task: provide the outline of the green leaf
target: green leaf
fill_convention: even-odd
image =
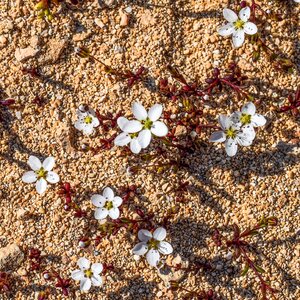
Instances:
[[[255,269],[260,273],[265,273],[265,270],[261,267],[257,265],[254,265]]]
[[[246,264],[244,269],[241,274],[241,276],[245,276],[247,273],[249,269],[249,265],[247,264]]]

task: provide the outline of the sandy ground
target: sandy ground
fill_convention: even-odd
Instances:
[[[2,99],[7,96],[16,98],[16,108],[3,112],[4,120],[0,125],[0,220],[0,247],[16,242],[24,252],[31,247],[37,247],[45,253],[47,263],[67,278],[76,267],[76,260],[83,255],[94,262],[113,263],[119,272],[107,274],[103,288],[91,290],[89,294],[80,293],[78,283],[72,282],[70,299],[182,299],[183,293],[172,293],[156,271],[145,264],[145,260],[135,261],[130,251],[137,242],[137,236],[121,231],[117,236],[104,240],[95,248],[85,250],[78,247],[78,239],[87,233],[95,235],[97,227],[90,198],[92,194],[99,193],[108,185],[118,192],[123,185],[136,185],[139,189],[131,205],[122,212],[131,217],[134,207],[140,207],[145,211],[155,213],[155,222],[159,225],[169,208],[176,206],[178,210],[167,229],[167,240],[174,246],[174,252],[168,260],[178,257],[184,262],[191,263],[199,257],[212,264],[213,270],[200,272],[197,276],[188,273],[183,285],[189,289],[212,289],[223,299],[260,299],[256,280],[251,272],[245,277],[240,276],[241,268],[235,261],[226,259],[227,251],[216,247],[211,238],[213,229],[238,222],[242,229],[253,225],[263,216],[275,215],[279,220],[279,226],[270,229],[264,238],[260,236],[253,241],[259,245],[261,264],[270,276],[273,286],[279,289],[278,299],[295,300],[300,298],[299,245],[296,239],[299,232],[299,140],[300,134],[299,121],[288,114],[278,114],[276,110],[299,83],[299,69],[293,74],[277,72],[264,57],[254,65],[249,58],[253,47],[249,42],[238,50],[233,50],[230,41],[217,35],[216,29],[225,22],[221,14],[228,1],[182,1],[162,0],[140,1],[120,1],[111,7],[100,7],[97,1],[91,1],[78,9],[54,8],[55,17],[51,23],[36,19],[30,0],[16,1],[2,0],[0,19],[0,87],[3,91]],[[95,154],[78,150],[84,143],[96,147],[100,137],[110,137],[117,129],[105,133],[101,128],[91,137],[85,137],[73,127],[78,106],[84,103],[104,114],[122,111],[129,117],[131,104],[137,99],[146,107],[163,102],[166,111],[176,111],[178,104],[170,101],[158,93],[155,87],[160,77],[169,76],[165,69],[167,64],[175,65],[191,80],[197,77],[202,83],[214,66],[225,66],[234,59],[249,78],[249,88],[260,102],[259,112],[268,118],[268,125],[258,130],[255,142],[250,148],[243,148],[235,158],[227,158],[223,146],[208,143],[210,129],[197,137],[201,142],[196,151],[183,158],[187,166],[176,171],[171,168],[161,175],[143,167],[135,176],[126,172],[127,166],[146,165],[139,157],[127,156],[117,147]],[[58,185],[52,186],[42,197],[37,194],[33,185],[23,183],[20,178],[29,168],[26,163],[30,154],[43,158],[51,155],[56,158],[55,170],[61,178],[76,187],[76,200],[88,213],[87,219],[77,219],[63,209],[64,202],[57,194]],[[283,21],[265,24],[268,43],[292,59],[298,68],[300,60],[299,35],[299,18],[300,8],[291,1],[267,1],[264,7],[283,14]],[[87,46],[95,56],[114,67],[136,69],[141,65],[148,68],[148,84],[136,84],[129,92],[125,84],[105,75],[98,63],[74,55],[74,47]],[[8,297],[0,293],[0,299],[35,299],[37,292],[47,284],[39,272],[29,272],[27,259],[10,271],[18,280]],[[240,108],[245,102],[236,100],[235,95],[223,93],[209,100],[210,107],[205,108],[205,120],[216,123],[217,116]],[[191,188],[187,194],[188,203],[176,203],[172,187],[177,186],[180,179],[189,180]],[[20,63],[16,58],[16,50],[30,47],[40,50],[32,57]],[[21,68],[36,66],[47,79],[35,79],[21,73]],[[129,25],[119,26],[127,7],[133,9],[129,14]],[[40,107],[31,102],[37,96],[44,97],[45,103]],[[144,152],[155,152],[156,142]],[[49,299],[64,299],[58,292]],[[172,151],[168,156],[177,157],[178,153]],[[29,215],[25,218],[22,210],[28,211]],[[17,118],[16,111],[22,114]]]

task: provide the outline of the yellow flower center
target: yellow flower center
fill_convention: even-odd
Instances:
[[[93,274],[94,273],[90,270],[92,269],[87,269],[89,270],[85,270],[84,273],[86,277],[91,278]]]
[[[159,241],[154,239],[155,238],[151,238],[148,242],[148,245],[149,249],[153,249],[157,250],[158,248],[159,243],[160,243]]]
[[[240,120],[243,125],[248,124],[252,123],[251,122],[251,115],[246,114],[242,114],[241,118],[240,119]]]
[[[108,210],[109,210],[113,208],[113,204],[112,201],[107,201],[104,207]]]
[[[153,123],[148,117],[147,119],[142,121],[142,122],[144,129],[146,129],[150,130],[153,124]]]
[[[40,169],[35,172],[37,175],[38,179],[42,178],[46,178],[47,172],[42,166]]]
[[[93,119],[91,116],[87,116],[84,118],[84,122],[87,124],[91,124]]]
[[[128,135],[132,138],[130,139],[132,139],[136,138],[138,135],[138,133],[132,133]]]
[[[230,138],[234,139],[236,137],[236,133],[237,131],[231,127],[229,127],[226,131],[226,133],[225,131],[227,137]]]
[[[236,30],[241,29],[243,29],[245,22],[241,20],[236,20],[238,21],[234,22],[234,25]]]

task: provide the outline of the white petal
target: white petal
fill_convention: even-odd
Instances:
[[[224,9],[223,10],[223,15],[226,20],[231,23],[236,22],[238,19],[238,17],[236,13],[230,9],[226,8]]]
[[[42,166],[41,162],[40,161],[37,157],[33,156],[30,156],[28,160],[28,164],[31,168],[31,169],[35,171],[39,170]]]
[[[166,255],[171,254],[173,251],[173,249],[170,243],[163,241],[162,240],[159,244],[158,249],[159,252]]]
[[[120,117],[117,119],[117,123],[121,130],[123,130],[124,126],[130,121],[126,118],[124,117]]]
[[[241,128],[241,132],[237,135],[248,140],[252,140],[254,139],[256,134],[254,129],[252,125],[250,124],[251,125],[246,125]]]
[[[250,146],[252,144],[253,140],[254,139],[249,139],[245,136],[239,136],[236,138],[236,142],[237,141],[239,145],[244,146]]]
[[[162,137],[167,135],[168,133],[168,129],[166,125],[163,122],[157,121],[155,122],[154,122],[151,128],[151,132],[155,135],[159,137]]]
[[[26,183],[32,183],[36,181],[37,180],[37,176],[35,172],[33,171],[29,171],[25,173],[22,177],[22,181]]]
[[[157,121],[160,117],[162,113],[163,108],[161,104],[156,104],[150,108],[148,114],[149,119],[154,122],[155,121]]]
[[[91,123],[93,127],[95,127],[99,126],[100,123],[98,118],[97,117],[93,117],[92,122],[93,123]]]
[[[96,207],[100,207],[100,208],[104,206],[106,202],[106,200],[102,195],[96,194],[94,195],[92,195],[91,200],[94,206],[95,205]]]
[[[47,187],[47,183],[45,179],[43,178],[39,179],[36,183],[36,191],[40,194],[42,194],[46,191]]]
[[[227,36],[231,35],[234,31],[234,25],[231,23],[229,23],[225,25],[218,29],[218,31],[219,35],[223,36]]]
[[[239,17],[242,21],[247,22],[248,18],[249,19],[251,11],[249,7],[244,7],[246,8],[241,9],[239,13]]]
[[[128,133],[123,132],[117,136],[114,141],[115,145],[120,146],[124,146],[128,144],[131,140],[131,138]]]
[[[108,214],[110,217],[110,218],[114,220],[119,218],[120,214],[120,212],[118,208],[115,207],[113,208],[109,210],[108,209]]]
[[[251,124],[256,127],[263,126],[266,124],[266,118],[263,116],[259,114],[256,114],[252,116],[251,119]]]
[[[102,272],[103,268],[103,265],[100,263],[94,263],[93,265],[92,263],[91,269],[94,275],[98,275]]]
[[[46,180],[49,182],[54,184],[55,183],[59,182],[60,179],[59,175],[52,171],[48,171],[47,173]]]
[[[135,133],[140,131],[141,129],[142,131],[143,126],[140,121],[135,120],[131,120],[133,121],[129,121],[124,125],[123,130],[124,132],[131,133]]]
[[[55,164],[55,160],[54,157],[47,157],[44,161],[42,165],[43,167],[46,171],[51,171],[53,168]]]
[[[104,196],[107,200],[112,201],[114,197],[114,193],[112,189],[110,187],[106,187],[103,191],[103,198]]]
[[[255,105],[251,102],[250,102],[246,104],[242,107],[241,112],[245,114],[252,115],[254,115],[256,111],[256,109]]]
[[[156,229],[153,234],[154,239],[159,240],[157,241],[161,241],[165,239],[166,237],[166,229],[162,227],[160,227]]]
[[[71,277],[73,280],[82,280],[85,276],[83,271],[78,269],[73,271],[72,270]]]
[[[156,266],[159,261],[160,257],[160,255],[158,251],[153,249],[151,249],[146,255],[146,259],[151,266]]]
[[[146,243],[145,242],[141,242],[137,244],[136,244],[132,251],[133,253],[133,254],[141,256],[145,254],[148,250],[148,247]]]
[[[141,147],[144,148],[148,147],[149,143],[150,145],[151,139],[151,131],[147,129],[143,129],[145,130],[142,130],[139,134],[137,139]]]
[[[101,286],[103,282],[101,276],[94,275],[91,277],[91,281],[93,285],[94,286]]]
[[[139,240],[143,242],[148,242],[152,237],[152,235],[150,231],[144,229],[140,229],[142,230],[139,230],[138,235]]]
[[[88,278],[84,278],[84,279],[80,281],[80,290],[84,291],[88,291],[91,287],[91,280]]]
[[[245,37],[244,30],[242,29],[238,29],[240,30],[236,30],[233,34],[232,38],[234,47],[237,48],[241,47],[243,45]]]
[[[90,268],[90,261],[84,257],[82,257],[78,259],[77,264],[81,270],[86,270]]]
[[[86,124],[85,124],[83,120],[77,120],[74,125],[74,126],[77,130],[82,131],[84,128]]]
[[[134,115],[137,120],[145,120],[147,117],[148,116],[146,110],[140,103],[136,102],[134,102],[132,106],[132,110]]]
[[[83,129],[83,133],[86,135],[88,135],[92,134],[92,133],[94,129],[93,130],[93,125],[91,124],[86,124]]]
[[[256,25],[255,24],[251,22],[247,22],[244,26],[244,32],[247,34],[251,35],[256,34],[258,30]]]
[[[97,208],[95,211],[94,215],[95,219],[99,220],[103,220],[104,219],[108,216],[108,210],[105,208]]]
[[[113,200],[112,200],[114,208],[115,207],[119,207],[122,203],[123,201],[121,197],[116,196],[116,198],[115,196]]]
[[[238,124],[238,126],[241,126],[240,121],[240,120],[242,113],[240,112],[235,112],[231,114],[230,119],[233,123]]]
[[[224,142],[226,140],[226,136],[224,132],[222,131],[216,131],[218,132],[213,132],[209,140],[211,142]]]
[[[225,148],[227,155],[231,157],[235,155],[237,152],[237,143],[232,139],[227,139],[225,142]]]
[[[130,143],[130,149],[133,153],[138,154],[141,150],[142,149],[139,143],[137,138],[133,139],[132,139]]]
[[[231,125],[231,121],[230,118],[225,115],[220,115],[218,118],[219,124],[220,124],[222,129],[224,130],[228,129]]]

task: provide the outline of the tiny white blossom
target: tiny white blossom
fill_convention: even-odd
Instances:
[[[218,33],[223,36],[228,36],[232,35],[232,39],[234,47],[237,48],[243,45],[245,37],[245,33],[251,35],[257,34],[257,26],[253,23],[248,21],[251,11],[249,7],[245,7],[240,10],[239,16],[233,11],[229,9],[225,8],[223,11],[223,15],[225,19],[230,22],[218,29]]]
[[[71,272],[71,279],[80,281],[80,290],[84,291],[88,291],[91,287],[92,285],[95,286],[101,286],[103,282],[101,277],[100,274],[101,273],[103,269],[103,265],[100,263],[91,264],[89,260],[83,257],[77,261],[77,265],[78,265],[80,269],[77,269]]]
[[[97,208],[94,215],[97,220],[101,220],[106,218],[108,216],[112,219],[118,219],[120,214],[119,208],[118,207],[123,203],[122,198],[118,196],[114,196],[114,193],[112,189],[108,187],[106,187],[103,191],[103,195],[96,194],[91,197],[92,202]]]
[[[26,183],[32,183],[36,182],[36,190],[39,194],[43,194],[46,191],[47,187],[47,182],[51,183],[55,183],[59,182],[60,179],[58,175],[54,172],[52,170],[55,164],[55,160],[53,157],[49,157],[45,159],[43,163],[36,157],[34,156],[30,156],[27,163],[31,168],[34,171],[29,171],[25,173],[22,177],[22,181]]]
[[[157,266],[160,259],[160,253],[166,255],[170,254],[174,251],[170,243],[163,241],[166,237],[166,231],[163,227],[159,227],[154,231],[153,236],[150,231],[142,229],[138,233],[138,237],[141,242],[134,247],[132,251],[134,255],[142,256],[146,254],[146,259],[148,263],[152,266]]]
[[[94,128],[95,127],[99,126],[99,122],[98,118],[97,118],[94,110],[93,109],[89,109],[86,111],[84,111],[79,108],[77,111],[77,114],[78,118],[74,125],[76,129],[83,132],[85,135],[89,135],[93,132]]]
[[[294,2],[299,3],[300,3],[300,0],[294,0]]]
[[[249,125],[254,127],[258,127],[263,126],[266,124],[266,120],[264,116],[261,115],[256,113],[256,109],[255,105],[251,102],[249,102],[242,107],[241,112],[234,112],[231,116],[231,118],[234,123],[238,123],[241,126]]]
[[[245,126],[241,128],[239,124],[234,123],[231,118],[224,115],[219,115],[219,121],[222,131],[218,131],[213,133],[210,138],[209,142],[225,142],[225,149],[228,156],[233,156],[237,153],[237,149],[238,145],[245,146],[250,146],[255,138],[255,132],[252,126]]]

